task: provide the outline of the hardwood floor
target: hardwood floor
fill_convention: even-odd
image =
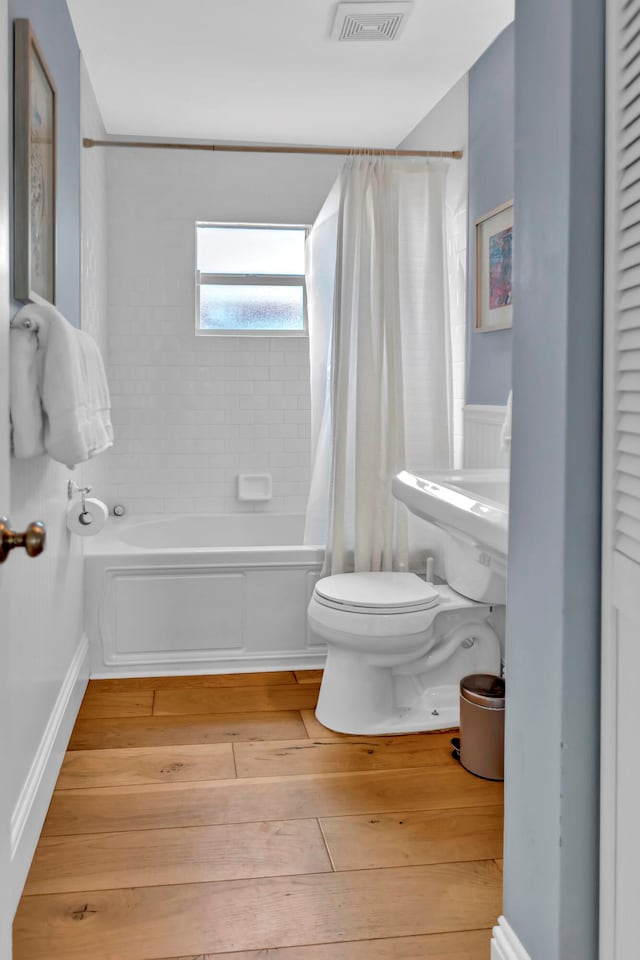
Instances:
[[[268,956],[283,960],[489,960],[490,929],[501,911],[502,786],[470,776],[450,757],[449,734],[423,734],[400,737],[346,737],[324,729],[313,714],[321,672],[282,671],[272,674],[92,681],[83,702],[14,924],[14,960],[255,960]]]

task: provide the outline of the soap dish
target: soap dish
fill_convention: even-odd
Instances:
[[[239,501],[269,501],[272,497],[272,478],[270,474],[238,474],[237,497]]]

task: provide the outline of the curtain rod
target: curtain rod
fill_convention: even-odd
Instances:
[[[256,144],[200,144],[196,143],[122,140],[97,140],[84,137],[82,143],[85,148],[102,147],[122,147],[156,149],[199,150],[218,152],[268,153],[277,154],[348,155],[356,154],[407,157],[424,157],[461,159],[463,155],[461,150],[444,151],[426,150],[404,150],[328,147],[310,147],[290,145],[282,146],[272,146]]]

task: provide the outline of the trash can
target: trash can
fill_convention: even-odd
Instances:
[[[460,763],[471,773],[485,779],[499,781],[504,780],[504,727],[505,705],[505,680],[495,675],[475,674],[464,677],[460,683]]]

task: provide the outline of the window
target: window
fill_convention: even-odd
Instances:
[[[307,228],[302,226],[196,223],[196,334],[233,335],[303,336],[307,333],[304,267]]]

